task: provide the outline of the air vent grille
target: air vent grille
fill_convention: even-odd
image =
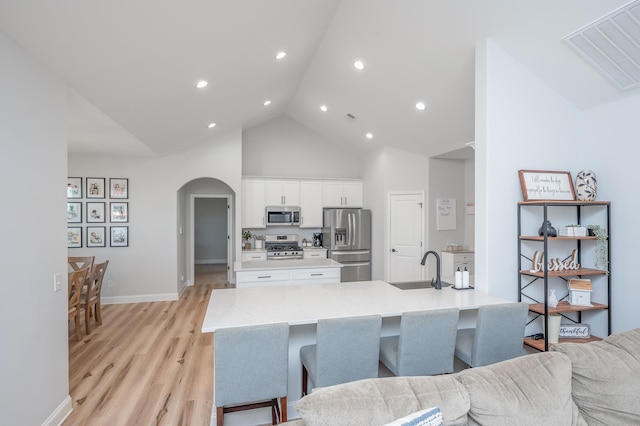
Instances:
[[[606,16],[563,38],[563,40],[573,48],[591,65],[617,87],[621,91],[632,89],[640,86],[640,0],[636,0]]]
[[[355,115],[351,113],[347,113],[345,116],[346,119],[350,121],[354,121],[356,120],[356,116]]]

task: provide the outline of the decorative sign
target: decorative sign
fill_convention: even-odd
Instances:
[[[590,326],[587,324],[578,324],[560,324],[559,338],[590,338]]]
[[[580,264],[576,262],[577,249],[573,249],[571,254],[567,259],[563,260],[559,258],[552,258],[549,262],[547,266],[547,270],[550,271],[576,270],[580,268]],[[544,265],[544,252],[535,251],[533,255],[531,272],[539,272],[543,271]]]
[[[456,230],[456,198],[437,198],[437,230]]]
[[[575,201],[575,194],[570,172],[554,171],[524,170],[519,170],[520,183],[523,195],[525,201],[539,200],[560,201]]]

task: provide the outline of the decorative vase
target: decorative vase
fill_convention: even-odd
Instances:
[[[597,181],[596,176],[594,172],[590,170],[583,170],[578,173],[576,177],[575,189],[576,191],[576,197],[578,201],[595,201],[597,193]]]
[[[555,291],[555,289],[550,289],[549,292],[548,302],[548,306],[553,308],[557,307],[558,303],[558,300]]]
[[[543,236],[546,228],[546,233],[548,237],[556,237],[557,235],[557,230],[552,226],[550,221],[546,220],[548,221],[543,222],[542,226],[539,228],[538,232],[539,236]]]

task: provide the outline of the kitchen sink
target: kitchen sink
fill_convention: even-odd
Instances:
[[[412,282],[408,282],[390,283],[390,285],[394,286],[401,290],[423,289],[432,288],[431,281],[414,281]],[[443,281],[442,282],[442,287],[451,286],[453,284]]]

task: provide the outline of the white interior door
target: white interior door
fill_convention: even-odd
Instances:
[[[387,282],[419,281],[423,279],[422,273],[423,269],[420,264],[423,249],[422,244],[424,237],[424,213],[423,206],[424,194],[419,192],[413,193],[389,193],[389,222],[388,273]]]

